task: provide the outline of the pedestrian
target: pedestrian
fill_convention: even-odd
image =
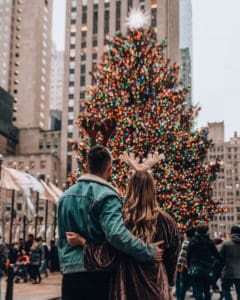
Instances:
[[[234,285],[236,289],[237,300],[240,300],[240,226],[232,226],[231,231],[231,235],[230,239],[223,242],[221,247],[220,252],[223,258],[222,284],[222,289],[223,295],[226,300],[230,300],[233,299],[231,295],[231,287]]]
[[[143,163],[145,164],[139,164],[128,156],[126,161],[133,169],[133,174],[130,178],[123,207],[123,218],[125,224],[132,234],[148,244],[161,240],[164,241],[163,245],[164,253],[162,262],[148,263],[141,264],[129,256],[118,252],[116,254],[114,271],[111,276],[110,283],[109,299],[119,300],[122,299],[129,300],[133,299],[156,300],[160,300],[173,299],[172,289],[175,284],[175,276],[176,266],[180,244],[180,240],[176,223],[170,215],[160,209],[156,197],[156,190],[153,177],[149,172],[153,162],[151,157]],[[108,252],[103,248],[105,244],[100,245],[89,240],[84,246],[85,266],[88,270],[99,268],[103,269],[106,264]],[[68,242],[73,246],[72,241],[77,237],[72,233],[68,235]],[[83,238],[78,235],[79,241],[79,245],[84,245]],[[101,258],[103,264],[99,263]],[[148,165],[151,160],[151,166]]]
[[[188,227],[185,233],[185,238],[182,244],[180,253],[178,258],[177,267],[177,275],[176,290],[176,294],[177,300],[183,300],[185,299],[185,295],[187,291],[190,287],[191,285],[190,281],[191,283],[190,277],[188,273],[187,258],[187,251],[190,240],[191,240],[195,233],[195,229],[194,227],[190,227],[189,229]]]
[[[47,279],[48,275],[48,266],[49,254],[49,250],[47,245],[45,241],[42,240],[42,237],[38,237],[39,245],[41,248],[43,254],[42,257],[43,258],[41,264],[40,269],[40,273],[45,273],[45,276]]]
[[[7,266],[6,266],[8,258],[8,251],[7,247],[3,242],[2,237],[0,237],[0,300],[2,299],[2,276],[6,273],[7,269]]]
[[[72,247],[68,244],[66,232],[75,232],[81,234],[87,239],[102,242],[105,238],[114,247],[135,258],[136,260],[144,262],[158,260],[162,258],[162,250],[156,245],[144,243],[141,239],[134,237],[124,224],[122,213],[122,205],[120,197],[116,189],[109,184],[107,180],[111,174],[112,166],[112,160],[110,152],[104,146],[95,146],[90,149],[87,159],[87,166],[88,174],[81,177],[78,182],[63,194],[58,203],[59,258],[63,274],[62,285],[62,300],[97,299],[99,300],[108,299],[109,283],[111,272],[93,271],[87,271],[84,266],[83,246]]]
[[[33,242],[34,238],[33,234],[29,234],[28,237],[28,239],[25,244],[25,250],[28,255],[30,254],[30,252]]]
[[[55,241],[53,240],[51,240],[50,245],[49,262],[49,267],[51,272],[59,272],[60,269],[59,264],[59,259],[57,246],[55,245]]]
[[[32,284],[39,284],[41,281],[40,268],[41,264],[43,261],[43,251],[41,245],[39,245],[39,241],[36,239],[37,240],[33,240],[33,243],[30,252],[30,261],[31,277],[33,280]]]
[[[221,260],[222,258],[213,242],[209,236],[209,228],[207,224],[201,224],[196,227],[196,233],[189,243],[187,251],[187,263],[189,268],[189,272],[193,289],[193,293],[196,300],[210,300],[211,298],[210,287],[214,280],[214,265],[216,260]]]

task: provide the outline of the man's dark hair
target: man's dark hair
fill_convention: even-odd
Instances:
[[[240,234],[240,226],[235,225],[231,227],[231,234]]]
[[[94,146],[89,151],[87,159],[90,172],[94,174],[103,174],[106,170],[109,164],[110,162],[111,164],[111,157],[110,153],[105,147],[101,146]]]
[[[207,234],[209,230],[209,226],[206,224],[200,224],[202,225],[198,225],[196,228],[196,232],[200,234]]]
[[[188,238],[192,238],[194,235],[196,231],[196,229],[194,227],[190,227],[186,229],[186,235]]]

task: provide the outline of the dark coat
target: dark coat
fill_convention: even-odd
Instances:
[[[5,244],[1,244],[0,247],[0,277],[2,277],[6,271],[6,264],[8,257],[8,250],[6,245]]]
[[[208,235],[202,234],[196,234],[191,240],[188,246],[187,253],[187,263],[189,267],[193,265],[196,266],[203,266],[209,267],[207,266],[213,265],[216,260],[222,260],[222,258],[213,242],[209,237]]]
[[[222,277],[225,279],[230,279],[234,278],[235,279],[240,279],[240,234],[232,234],[230,240],[224,241],[220,249],[220,252],[223,257],[223,261],[224,265],[222,273]]]

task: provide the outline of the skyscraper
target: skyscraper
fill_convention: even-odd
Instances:
[[[1,9],[0,14],[4,14],[3,32],[4,44],[0,43],[0,56],[3,60],[4,70],[1,74],[0,84],[12,94],[18,103],[17,106],[18,110],[14,113],[14,124],[19,128],[26,128],[39,127],[43,129],[48,129],[49,116],[50,70],[51,48],[51,35],[52,13],[52,0],[30,1],[23,1],[19,0],[15,1],[5,0],[1,0]]]
[[[72,158],[72,153],[71,146],[67,146],[67,141],[78,139],[78,127],[74,125],[74,121],[81,110],[81,102],[85,100],[85,94],[87,87],[93,83],[92,78],[89,74],[90,71],[94,71],[95,67],[99,63],[101,55],[108,49],[108,38],[114,35],[116,31],[126,32],[127,28],[124,24],[129,10],[133,6],[139,6],[146,11],[151,12],[151,25],[155,28],[158,40],[165,39],[168,45],[167,50],[167,56],[173,60],[179,62],[179,0],[174,0],[99,0],[73,0],[67,1],[66,38],[65,73],[65,80],[63,110],[62,139],[62,181],[70,170],[76,168],[76,160]]]
[[[208,123],[209,131],[209,137],[213,140],[214,146],[209,151],[208,156],[208,160],[214,160],[218,157],[222,162],[222,166],[213,187],[212,196],[214,200],[219,201],[224,206],[228,208],[228,211],[224,214],[215,215],[210,223],[210,227],[212,236],[217,237],[221,236],[221,237],[225,238],[229,235],[231,227],[232,226],[240,223],[240,138],[236,131],[233,137],[231,137],[229,141],[224,141],[224,122]]]
[[[63,94],[63,90],[64,70],[64,52],[62,51],[57,51],[55,46],[53,44],[52,49],[51,66],[51,70],[50,101],[50,110],[55,110],[62,111]]]
[[[193,47],[192,42],[192,9],[191,0],[180,0],[180,54],[181,58],[180,63],[180,78],[184,86],[191,86],[192,78],[191,80],[192,68],[192,51]],[[191,97],[192,93],[190,92],[187,97],[187,101],[190,106],[191,104]]]

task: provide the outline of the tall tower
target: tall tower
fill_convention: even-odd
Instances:
[[[181,55],[180,62],[180,77],[182,82],[184,86],[191,86],[192,80],[192,24],[192,7],[191,0],[180,0],[180,57]],[[187,101],[189,106],[191,105],[191,97],[192,93],[190,92],[187,97]]]
[[[17,111],[14,115],[14,125],[20,128],[28,128],[39,127],[42,129],[48,129],[49,115],[50,70],[51,50],[52,0],[27,1],[18,0],[16,1],[7,1],[12,3],[11,18],[12,22],[8,29],[11,30],[11,38],[9,46],[10,51],[10,55],[8,63],[8,71],[9,76],[7,89],[13,95],[17,102]]]
[[[12,10],[12,1],[7,1],[1,0],[3,1],[0,1],[0,51],[0,87],[4,88],[6,90],[8,89],[9,73],[9,66],[10,52],[11,36],[11,32]]]
[[[108,37],[113,36],[116,31],[126,32],[126,28],[124,24],[129,10],[133,6],[140,6],[151,13],[152,19],[152,25],[156,31],[158,40],[165,39],[168,45],[167,50],[167,55],[174,61],[179,62],[179,0],[80,0],[67,0],[66,19],[66,34],[64,94],[63,108],[62,139],[61,159],[63,182],[70,170],[76,168],[76,159],[72,159],[72,153],[71,146],[67,146],[67,141],[78,140],[78,136],[79,132],[78,127],[74,125],[74,121],[77,117],[82,108],[81,104],[85,99],[86,88],[92,84],[92,78],[88,73],[94,70],[102,55],[108,48]]]

